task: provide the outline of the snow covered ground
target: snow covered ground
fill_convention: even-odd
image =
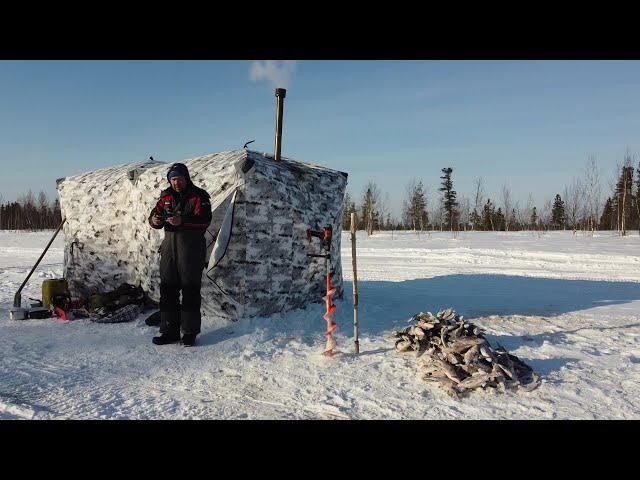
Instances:
[[[127,324],[95,324],[83,319],[65,324],[53,319],[12,321],[7,318],[16,291],[53,232],[26,233],[0,232],[0,419],[98,418],[321,419],[640,419],[640,236],[635,232],[623,238],[607,232],[591,237],[569,232],[461,233],[455,238],[450,234],[377,233],[371,237],[358,233],[358,272],[360,299],[361,355],[355,356],[352,343],[351,252],[348,233],[342,236],[342,253],[346,293],[343,301],[337,301],[338,353],[332,358],[323,357],[323,304],[268,319],[254,319],[228,324],[206,317],[195,349],[174,345],[156,347],[150,341],[158,329],[146,326],[142,318]],[[435,311],[448,306],[487,330],[489,341],[497,341],[540,373],[544,383],[531,393],[476,392],[456,402],[434,384],[420,380],[414,355],[395,353],[390,333],[406,326],[408,317],[420,311]],[[42,279],[62,276],[62,238],[57,238],[23,292],[23,305],[28,297],[39,298]]]

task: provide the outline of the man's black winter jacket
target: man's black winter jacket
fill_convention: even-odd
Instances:
[[[200,230],[204,233],[211,221],[212,217],[210,201],[210,195],[204,190],[197,187],[189,180],[188,185],[185,191],[181,193],[176,192],[171,186],[161,192],[161,196],[155,207],[152,209],[148,219],[150,225],[156,229],[165,228],[165,231],[171,232],[189,230]],[[180,215],[182,220],[181,224],[177,226],[172,225],[166,221],[158,226],[152,224],[152,216],[156,214],[165,219],[172,211],[174,215]]]

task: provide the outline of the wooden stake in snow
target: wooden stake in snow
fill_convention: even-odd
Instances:
[[[356,216],[355,212],[351,212],[351,232],[352,254],[353,280],[352,284],[353,288],[354,321],[354,342],[356,354],[359,354],[358,325],[358,300],[357,277],[356,247]]]

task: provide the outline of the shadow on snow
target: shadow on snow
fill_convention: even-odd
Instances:
[[[459,314],[470,320],[479,317],[493,315],[554,316],[601,306],[628,303],[640,299],[640,283],[536,278],[504,275],[450,275],[424,279],[418,279],[399,282],[373,281],[358,282],[361,331],[368,334],[377,334],[389,329],[407,326],[407,321],[412,315],[421,311],[430,311],[435,314],[438,310],[451,307]],[[334,317],[338,323],[352,324],[352,303],[351,282],[345,282],[345,299],[338,306],[338,311]]]
[[[362,281],[358,282],[359,294],[359,317],[361,336],[372,336],[407,327],[407,321],[412,315],[421,311],[430,311],[434,313],[441,309],[451,307],[470,321],[477,317],[493,315],[553,316],[592,308],[605,305],[615,305],[640,300],[640,283],[536,278],[519,276],[474,274],[470,275],[452,275],[398,282],[382,281]],[[198,343],[210,345],[240,335],[254,333],[257,327],[283,335],[292,334],[303,334],[303,342],[308,344],[305,334],[321,333],[326,324],[322,317],[324,304],[310,304],[307,308],[268,318],[242,320],[215,330],[203,332]],[[333,318],[338,323],[338,332],[349,337],[353,334],[352,282],[344,281],[344,300],[336,300],[337,310]],[[556,343],[563,341],[562,332],[527,337],[495,337],[508,349],[515,348],[514,342],[521,344],[542,344],[545,340]]]

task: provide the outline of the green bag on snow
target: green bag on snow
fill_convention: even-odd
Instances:
[[[145,301],[145,294],[142,288],[125,283],[112,292],[98,293],[91,295],[88,299],[88,309],[93,312],[103,308],[107,311],[114,311],[127,305],[135,304],[142,305]]]

